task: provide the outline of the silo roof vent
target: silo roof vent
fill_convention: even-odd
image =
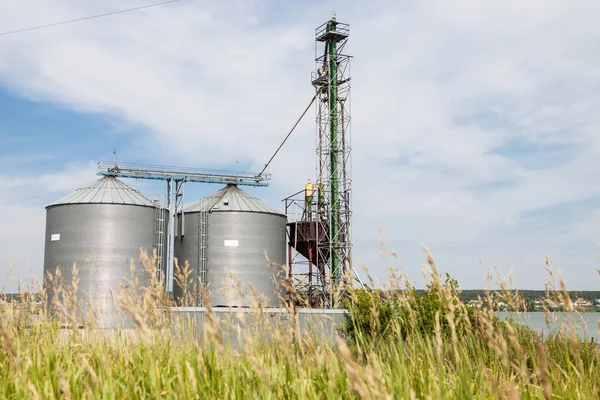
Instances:
[[[113,204],[134,205],[155,207],[156,205],[152,200],[146,197],[140,192],[130,187],[121,181],[114,177],[109,176],[100,179],[88,187],[78,189],[70,194],[48,205],[47,207],[66,204]]]

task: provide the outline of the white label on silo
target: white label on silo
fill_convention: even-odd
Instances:
[[[227,247],[238,247],[239,245],[239,241],[237,240],[224,240],[224,246]]]
[[[58,233],[54,234],[51,234],[51,241],[59,241],[60,239],[60,234]]]

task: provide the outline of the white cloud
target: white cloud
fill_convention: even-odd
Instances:
[[[53,201],[53,197],[62,193],[66,194],[77,188],[86,186],[95,180],[96,166],[93,162],[83,163],[77,162],[77,163],[65,165],[61,170],[53,172],[39,173],[36,175],[26,175],[22,176],[16,175],[5,176],[0,173],[0,205],[5,205],[17,203],[31,204],[31,199],[27,196],[35,196],[35,199]]]
[[[260,168],[313,94],[308,80],[313,66],[312,36],[316,25],[327,19],[334,7],[340,20],[351,23],[351,36],[347,51],[353,55],[353,118],[355,234],[357,245],[377,247],[371,240],[382,226],[397,243],[428,243],[435,254],[438,243],[452,272],[465,277],[467,286],[481,286],[484,276],[465,275],[462,269],[484,247],[503,264],[514,266],[517,283],[532,284],[527,271],[544,261],[527,255],[530,233],[513,242],[498,235],[504,228],[518,226],[524,213],[573,201],[600,196],[598,188],[600,140],[597,133],[600,77],[598,43],[600,7],[596,2],[537,1],[482,2],[433,0],[414,2],[335,2],[301,7],[280,18],[264,19],[271,2],[182,2],[143,11],[0,38],[0,81],[30,99],[59,103],[68,108],[110,115],[147,128],[147,161],[218,167],[234,163],[237,157]],[[272,203],[297,190],[314,169],[314,128],[308,116],[271,167],[274,183],[264,196]],[[46,2],[31,0],[26,5],[10,7],[10,12],[0,12],[0,24],[10,30],[119,8],[120,1],[84,4],[72,1]],[[597,251],[592,244],[573,253],[549,234],[535,243],[536,249],[574,256],[574,263],[589,266]],[[573,154],[560,160],[521,162],[509,148],[528,147],[522,158],[534,160],[537,146],[567,146]],[[37,181],[67,192],[76,187],[68,178],[57,184],[55,176]],[[354,253],[361,259],[370,259],[363,246]]]

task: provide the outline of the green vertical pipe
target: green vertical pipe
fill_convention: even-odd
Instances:
[[[337,38],[332,37],[328,40],[329,58],[329,91],[328,96],[329,100],[330,120],[330,202],[330,233],[331,255],[331,273],[335,283],[338,284],[339,274],[339,255],[338,251],[339,227],[339,206],[338,153],[338,101],[337,72],[338,67],[337,52]],[[330,22],[328,27],[328,31],[336,31],[336,20],[334,16]]]

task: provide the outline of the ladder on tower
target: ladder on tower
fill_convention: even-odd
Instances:
[[[209,212],[207,199],[201,199],[200,210],[198,217],[198,233],[199,237],[198,258],[198,277],[201,279],[196,284],[198,285],[198,289],[196,299],[200,301],[200,306],[204,306],[204,299],[200,287],[206,289],[205,283],[207,282],[207,262],[208,240],[208,216]]]
[[[164,269],[165,232],[165,212],[164,208],[160,204],[160,200],[154,200],[155,204],[155,224],[154,247],[156,251],[157,257],[157,271],[158,279],[161,281],[166,278],[166,272]]]

